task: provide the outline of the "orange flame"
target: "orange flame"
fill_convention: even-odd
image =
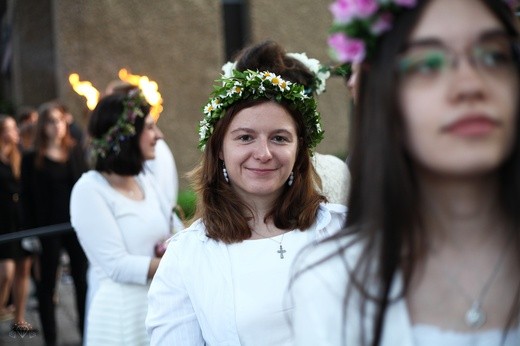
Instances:
[[[141,89],[147,101],[151,106],[150,114],[151,114],[155,121],[157,121],[163,109],[162,105],[163,101],[162,97],[158,90],[158,84],[154,81],[145,76],[134,75],[128,72],[128,70],[123,68],[118,73],[120,79],[138,87]],[[99,101],[100,93],[89,81],[80,81],[78,74],[74,73],[69,75],[69,81],[76,93],[86,98],[87,107],[91,110],[93,110]]]
[[[79,75],[77,73],[73,73],[69,75],[69,81],[75,92],[82,96],[86,97],[86,102],[87,106],[90,110],[94,109],[98,102],[100,93],[96,88],[92,86],[91,82],[87,81],[80,81]]]
[[[163,100],[161,95],[158,90],[158,85],[155,81],[151,80],[146,76],[132,75],[128,70],[123,68],[119,71],[118,75],[120,79],[134,85],[138,86],[142,91],[148,103],[152,106],[150,112],[150,113],[156,122],[160,115],[163,110],[163,105],[162,107]]]

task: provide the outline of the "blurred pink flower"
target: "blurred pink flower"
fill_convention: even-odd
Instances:
[[[338,0],[331,4],[329,8],[334,17],[334,21],[340,23],[345,23],[351,20],[354,15],[355,11],[355,6],[351,0]]]
[[[378,9],[378,4],[376,0],[352,0],[355,4],[356,10],[356,17],[362,18],[366,18],[370,16],[375,13]]]
[[[328,42],[329,46],[333,49],[337,60],[342,63],[358,63],[362,62],[365,56],[365,45],[363,40],[351,38],[348,37],[342,33],[336,33],[329,36]]]
[[[351,19],[356,18],[361,18],[361,19],[369,17],[375,13],[378,8],[378,4],[376,0],[337,0],[328,7],[333,15],[335,22],[340,23],[348,23]]]
[[[387,12],[388,13],[382,13],[372,25],[371,30],[375,35],[378,35],[390,29],[392,25],[393,16],[391,13]]]

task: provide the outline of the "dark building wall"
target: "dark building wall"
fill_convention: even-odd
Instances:
[[[14,7],[12,29],[12,45],[13,49],[12,68],[12,95],[15,105],[28,105],[37,106],[42,102],[55,97],[57,93],[56,66],[55,56],[56,52],[53,32],[54,28],[53,18],[51,14],[52,0],[21,0],[10,2]]]

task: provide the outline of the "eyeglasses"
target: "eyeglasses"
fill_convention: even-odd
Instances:
[[[462,54],[470,64],[484,78],[495,81],[503,81],[515,75],[516,61],[518,46],[518,39],[510,37],[504,34],[486,36],[476,41],[463,53],[458,53],[437,40],[422,41],[410,45],[408,50],[398,59],[398,70],[401,80],[407,83],[412,83],[416,86],[425,85],[430,85],[435,82],[445,81],[459,65]]]

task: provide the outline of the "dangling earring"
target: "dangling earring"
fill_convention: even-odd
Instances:
[[[229,179],[227,171],[223,162],[223,167],[222,169],[224,178],[227,183],[229,183]]]
[[[292,186],[294,179],[294,172],[291,172],[290,176],[289,176],[287,184],[289,185],[287,186]]]

